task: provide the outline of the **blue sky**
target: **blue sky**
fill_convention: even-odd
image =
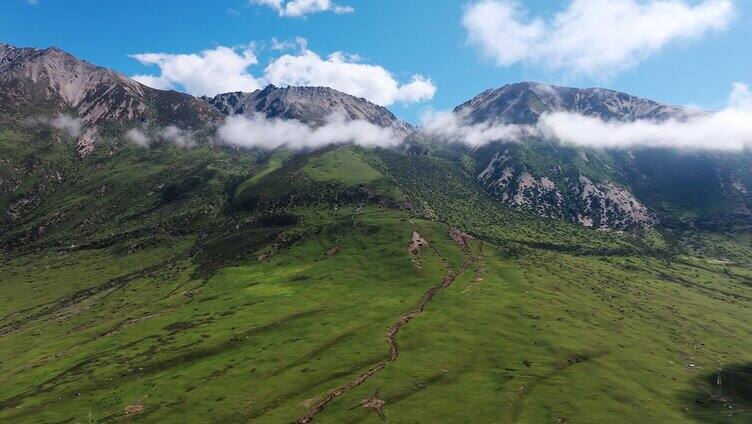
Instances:
[[[298,55],[299,51],[280,52],[270,48],[272,38],[283,41],[304,37],[309,50],[325,60],[335,51],[359,56],[358,62],[384,67],[400,84],[408,84],[416,73],[431,80],[437,90],[432,98],[411,102],[389,101],[389,108],[402,118],[416,123],[423,111],[450,109],[488,88],[525,80],[577,86],[602,86],[674,104],[693,104],[712,109],[723,107],[734,82],[752,83],[752,2],[748,0],[673,0],[689,8],[705,4],[709,9],[724,3],[733,5],[733,13],[725,17],[722,27],[709,23],[709,29],[686,28],[698,34],[684,37],[681,27],[658,48],[628,56],[631,65],[624,68],[613,64],[593,70],[566,64],[572,57],[563,57],[564,65],[547,63],[546,49],[557,51],[559,32],[549,28],[548,33],[531,42],[540,53],[523,52],[510,59],[507,54],[508,45],[490,46],[469,39],[470,30],[463,20],[478,1],[429,0],[340,0],[338,4],[354,8],[351,13],[335,13],[330,10],[298,17],[283,17],[272,7],[243,0],[211,1],[145,0],[114,1],[4,0],[0,6],[0,41],[19,46],[45,47],[55,45],[93,63],[115,69],[125,74],[159,74],[159,67],[144,65],[128,55],[147,52],[178,53],[196,53],[221,46],[236,47],[256,43],[253,49],[258,63],[249,66],[247,72],[261,81],[267,65],[283,54]],[[573,5],[571,1],[534,0],[516,4],[505,0],[485,0],[498,5],[515,7],[516,19],[533,29],[538,24],[553,27],[552,18]],[[630,4],[643,5],[661,0],[624,0]],[[636,27],[633,34],[625,34],[624,39],[638,37],[645,29]],[[494,48],[502,52],[496,55],[487,51]]]

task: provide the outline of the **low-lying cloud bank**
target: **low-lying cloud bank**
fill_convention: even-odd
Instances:
[[[543,116],[539,122],[537,127],[544,136],[557,139],[564,143],[600,148],[626,148],[649,147],[706,150],[737,151],[752,146],[752,112],[730,109],[684,121],[671,120],[664,122],[640,121],[625,123],[605,122],[597,118],[567,113],[555,113]]]
[[[429,113],[424,115],[421,130],[425,135],[449,142],[460,142],[472,147],[477,147],[496,141],[521,141],[529,137],[541,137],[558,140],[567,144],[596,148],[623,149],[645,147],[724,151],[737,151],[752,147],[752,93],[746,84],[736,83],[734,87],[727,107],[717,112],[700,114],[685,120],[672,119],[663,122],[644,120],[629,122],[605,121],[597,117],[565,112],[556,112],[542,115],[536,125],[532,126],[501,123],[497,122],[469,123],[462,117],[450,112]]]
[[[157,141],[169,142],[174,144],[179,147],[188,148],[193,147],[197,144],[193,131],[187,129],[183,129],[176,126],[170,125],[170,126],[147,130],[143,128],[132,128],[125,132],[125,138],[139,147],[148,147]]]
[[[687,119],[672,119],[664,121],[639,120],[632,122],[606,121],[596,117],[566,112],[556,112],[542,115],[535,125],[519,125],[496,122],[468,123],[464,117],[451,112],[428,112],[423,117],[420,133],[431,139],[448,143],[462,143],[475,148],[497,141],[516,142],[535,137],[557,140],[566,144],[595,148],[626,149],[645,147],[723,151],[739,151],[752,148],[752,91],[747,84],[735,83],[727,106],[717,112],[696,114]],[[379,147],[394,147],[404,142],[404,137],[387,128],[362,120],[348,120],[342,113],[333,113],[320,125],[312,126],[297,120],[269,119],[260,114],[249,117],[239,115],[228,117],[217,130],[216,138],[210,141],[242,147],[269,149],[286,148],[295,150],[320,148],[331,145],[352,143],[360,146]],[[125,132],[125,138],[138,146],[147,147],[156,141],[170,142],[180,147],[188,148],[196,145],[196,135],[190,130],[172,126],[156,128],[134,127]],[[40,117],[27,120],[27,125],[53,127],[74,138],[87,139],[84,144],[93,144],[97,129],[85,127],[82,119],[66,115],[51,118]]]
[[[429,112],[424,114],[420,131],[427,137],[450,143],[455,142],[460,142],[472,147],[479,147],[495,141],[519,141],[524,138],[537,135],[537,130],[534,126],[507,124],[495,122],[467,123],[463,117],[452,112],[442,111],[440,112]]]
[[[79,118],[72,117],[68,115],[61,115],[50,120],[49,125],[55,128],[66,132],[72,137],[77,138],[82,134],[83,130],[83,121]]]
[[[151,141],[149,137],[141,130],[137,128],[133,128],[126,131],[125,135],[128,140],[141,147],[148,147]]]
[[[31,127],[51,127],[61,131],[73,138],[78,138],[83,133],[84,127],[82,119],[68,115],[61,115],[54,117],[45,117],[41,116],[29,118],[24,121],[24,125]]]
[[[292,149],[313,149],[331,145],[352,143],[363,146],[378,147],[391,147],[400,144],[403,140],[395,135],[391,129],[378,126],[363,120],[357,120],[347,121],[342,114],[332,114],[323,125],[313,127],[296,120],[268,119],[260,115],[248,117],[238,115],[229,117],[223,125],[218,129],[218,136],[224,142],[236,146],[253,148],[274,149],[282,147]]]

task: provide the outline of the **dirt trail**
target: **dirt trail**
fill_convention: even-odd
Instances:
[[[383,369],[392,362],[397,361],[399,354],[399,348],[396,338],[401,328],[422,313],[427,305],[439,291],[451,286],[460,274],[465,272],[476,259],[471,253],[471,242],[475,239],[455,229],[450,229],[449,236],[458,243],[463,253],[464,259],[460,269],[456,272],[450,267],[448,263],[429,242],[424,241],[444,263],[446,273],[440,284],[429,289],[421,298],[415,307],[401,316],[387,331],[386,337],[390,353],[388,358],[374,365],[349,382],[331,391],[311,407],[305,415],[299,418],[296,422],[300,424],[309,424],[317,414],[323,410],[325,406],[339,396],[360,385],[377,372]]]

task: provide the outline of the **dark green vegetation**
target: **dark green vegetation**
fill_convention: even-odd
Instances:
[[[348,146],[298,154],[237,151],[204,144],[187,150],[164,144],[141,150],[112,135],[83,159],[69,140],[48,130],[8,124],[0,134],[2,231],[0,265],[0,421],[12,423],[105,422],[234,422],[289,423],[305,416],[331,391],[347,385],[378,364],[386,365],[326,403],[314,417],[314,422],[518,422],[522,423],[683,422],[749,422],[752,351],[752,239],[744,228],[723,232],[657,229],[633,234],[587,230],[559,220],[543,219],[502,208],[473,181],[473,159],[409,154],[391,150],[367,150]],[[395,334],[399,355],[393,361],[386,333],[438,286],[430,302]],[[449,235],[452,227],[476,237],[464,248]],[[413,231],[431,243],[409,254]]]

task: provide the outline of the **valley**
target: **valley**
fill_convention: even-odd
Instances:
[[[752,359],[752,253],[748,187],[752,184],[749,152],[726,153],[637,149],[630,151],[588,148],[542,138],[519,141],[499,140],[477,147],[434,139],[366,100],[321,87],[267,88],[250,93],[228,93],[210,99],[148,88],[111,71],[80,62],[58,49],[23,51],[3,44],[0,125],[0,421],[9,423],[208,422],[300,423],[459,422],[556,423],[642,422],[747,423],[752,412],[750,366]],[[486,113],[522,125],[546,110],[569,109],[633,120],[638,112],[655,119],[689,112],[609,90],[579,90],[522,82],[486,92],[461,107],[481,123]],[[271,125],[322,128],[340,108],[340,125],[355,122],[388,128],[404,136],[396,147],[334,142],[319,148],[258,148],[225,143],[219,135],[225,118],[244,117]],[[77,134],[44,120],[28,121],[29,108],[58,116],[74,113],[81,127]],[[90,96],[70,98],[58,94],[61,83],[91,89]],[[57,74],[29,82],[24,69]],[[80,143],[90,127],[98,134],[94,143]],[[115,115],[84,113],[105,104]],[[690,185],[688,162],[700,177]],[[103,84],[117,88],[101,96]]]

